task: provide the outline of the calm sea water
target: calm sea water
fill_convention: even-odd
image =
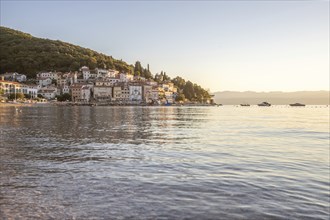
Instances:
[[[53,106],[29,107],[19,107],[20,111],[16,111],[14,107],[1,106],[0,114],[0,219],[329,219],[329,107],[309,106],[302,108],[280,106],[268,107],[236,107],[232,106],[212,107],[60,107]]]

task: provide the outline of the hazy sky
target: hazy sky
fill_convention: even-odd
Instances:
[[[233,90],[242,91],[250,90],[259,91],[266,91],[329,90],[329,1],[158,1],[154,2],[146,1],[67,1],[1,1],[1,25],[23,31],[38,37],[62,40],[98,51],[126,61],[132,64],[139,59],[145,67],[149,62],[151,70],[154,74],[163,70],[172,77],[179,75],[213,91]]]

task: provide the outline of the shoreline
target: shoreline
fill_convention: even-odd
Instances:
[[[238,107],[246,109],[255,107],[264,108],[257,105],[252,105],[248,107],[236,105],[229,105],[207,104],[179,104],[163,105],[159,105],[137,104],[112,104],[92,103],[94,104],[88,103],[69,103],[53,102],[31,103],[6,103],[0,102],[0,107],[25,107],[46,106],[66,106],[70,107],[75,106],[86,106],[95,107],[99,106],[126,107],[179,107],[222,107],[227,106]],[[329,105],[323,104],[314,105],[298,106],[291,106],[288,104],[281,104],[279,105],[273,105],[267,108],[284,106],[292,108],[317,107],[315,106],[324,107],[329,107]]]

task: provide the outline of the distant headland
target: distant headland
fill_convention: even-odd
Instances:
[[[237,105],[243,103],[248,103],[254,105],[266,101],[276,105],[287,105],[291,103],[295,103],[298,102],[303,103],[309,105],[329,105],[330,99],[330,95],[329,91],[307,91],[285,92],[276,91],[270,92],[261,92],[247,91],[243,92],[231,91],[222,91],[213,93],[215,102],[218,103],[230,105]]]

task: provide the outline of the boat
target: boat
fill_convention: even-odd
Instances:
[[[260,106],[266,106],[267,107],[271,106],[271,104],[267,102],[263,102],[257,105]]]
[[[249,107],[251,105],[249,104],[240,104],[240,106]]]
[[[295,107],[303,107],[307,105],[299,103],[293,103],[295,104],[290,104],[290,106]]]

